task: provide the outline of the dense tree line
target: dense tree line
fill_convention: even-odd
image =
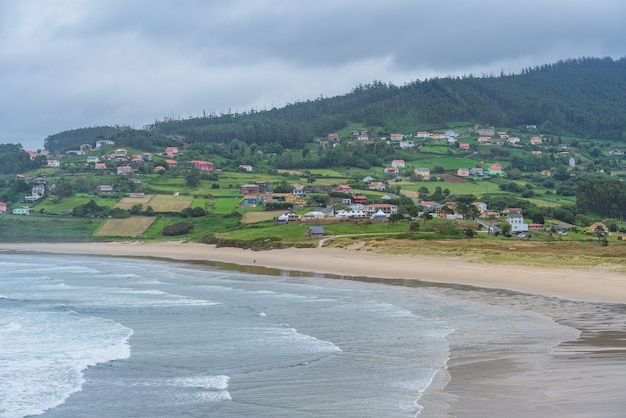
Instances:
[[[45,159],[45,157],[37,157],[31,160],[30,155],[22,149],[21,144],[0,144],[0,175],[9,174],[15,174],[37,168],[42,166]]]
[[[89,144],[93,145],[96,140],[108,137],[128,128],[119,126],[98,126],[96,127],[91,127],[68,130],[48,136],[44,141],[44,148],[52,152],[58,152],[64,150],[76,148],[83,144]]]
[[[596,214],[604,217],[621,218],[623,214],[622,212],[626,206],[626,183],[619,179],[614,177],[604,176],[598,176],[579,182],[576,190],[577,208],[580,213],[591,214]]]

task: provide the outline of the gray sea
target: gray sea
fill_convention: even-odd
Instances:
[[[604,405],[604,416],[626,416],[626,400],[608,384],[626,375],[624,347],[593,343],[600,322],[611,342],[623,341],[623,306],[574,302],[510,292],[414,281],[332,277],[257,268],[239,268],[225,264],[195,264],[145,259],[15,253],[0,253],[0,418],[39,416],[49,417],[332,417],[499,416],[509,408],[513,416],[589,416],[575,402],[590,406],[590,400],[571,399],[579,392],[610,397],[588,409],[593,412]],[[601,376],[574,374],[588,368]]]

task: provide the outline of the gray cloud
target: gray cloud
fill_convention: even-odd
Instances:
[[[31,148],[41,147],[46,136],[62,130],[105,124],[126,124],[139,127],[165,116],[184,117],[209,112],[271,108],[289,102],[345,93],[356,85],[376,79],[400,84],[425,77],[465,74],[516,72],[525,67],[580,56],[610,56],[618,59],[626,54],[621,40],[626,38],[626,3],[617,0],[581,1],[553,0],[549,2],[535,0],[519,1],[473,0],[445,3],[438,0],[389,0],[385,2],[365,2],[357,0],[319,0],[315,2],[287,0],[178,1],[116,0],[85,2],[75,0],[0,2],[0,142],[20,142]]]

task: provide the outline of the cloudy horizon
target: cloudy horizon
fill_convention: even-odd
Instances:
[[[517,73],[524,68],[579,57],[624,57],[626,3],[615,0],[581,1],[554,0],[548,3],[535,0],[519,1],[473,0],[453,5],[432,0],[391,0],[369,4],[354,0],[319,0],[315,3],[290,0],[188,0],[181,2],[136,0],[132,1],[106,0],[91,2],[76,0],[57,0],[48,2],[0,0],[0,89],[3,93],[0,110],[0,143],[20,143],[27,149],[41,148],[47,136],[61,131],[100,125],[126,125],[139,128],[166,117],[183,118],[210,113],[271,109],[289,103],[345,94],[358,85],[378,80],[399,85],[436,76]]]

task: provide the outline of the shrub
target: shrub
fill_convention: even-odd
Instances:
[[[166,236],[172,236],[183,235],[191,231],[194,227],[192,223],[186,222],[177,222],[179,223],[172,224],[164,227],[162,233]]]

